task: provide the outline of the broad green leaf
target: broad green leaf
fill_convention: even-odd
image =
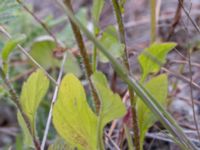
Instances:
[[[2,57],[3,62],[4,61],[8,61],[7,60],[11,52],[16,48],[17,44],[18,44],[25,39],[25,36],[23,35],[19,36],[18,38],[12,39],[5,43],[5,44],[3,48],[1,53]]]
[[[35,131],[35,119],[37,111],[38,108],[41,101],[45,95],[48,89],[49,85],[49,81],[42,70],[37,70],[37,71],[33,73],[23,85],[20,99],[20,103],[23,111],[27,116],[30,122],[31,126],[32,133],[36,132]]]
[[[17,115],[17,119],[20,126],[22,130],[23,134],[23,148],[26,149],[31,147],[34,148],[34,146],[31,134],[30,133],[24,120],[20,112],[18,110]]]
[[[78,148],[88,150],[92,150],[96,149],[97,141],[96,137],[97,127],[97,116],[93,113],[88,104],[86,98],[85,92],[81,83],[73,74],[69,74],[64,77],[64,78],[61,83],[59,91],[57,100],[54,107],[53,114],[53,123],[55,128],[61,137],[71,144],[78,147]]]
[[[166,102],[167,95],[168,91],[168,82],[166,74],[163,74],[153,78],[145,84],[145,88],[158,100],[161,105],[165,106]],[[142,146],[144,141],[145,135],[146,133],[151,126],[155,123],[156,119],[154,115],[142,101],[143,100],[138,100],[137,103],[137,105],[138,119],[140,131],[140,142]]]
[[[145,49],[144,52],[141,53],[138,58],[140,64],[142,69],[142,81],[144,81],[149,73],[157,73],[160,69],[161,66],[160,65],[164,64],[166,61],[166,57],[169,51],[171,51],[174,47],[175,49],[176,43],[164,43],[158,44],[160,43],[155,43],[150,46],[150,47]]]
[[[40,38],[36,39],[31,48],[30,55],[40,64],[46,69],[57,67],[60,67],[61,61],[53,56],[53,51],[56,47],[56,45],[54,41],[51,37],[47,36],[42,36],[44,37],[38,37]],[[67,52],[67,59],[64,66],[64,71],[67,72],[71,72],[77,75],[77,76],[81,76],[82,74],[80,67],[77,62],[76,58],[69,52]]]
[[[115,58],[119,58],[123,55],[124,51],[124,45],[120,43],[118,39],[118,35],[115,28],[113,26],[109,26],[103,33],[103,34],[100,40],[101,44],[105,46],[103,47],[106,47],[109,53]],[[108,62],[109,62],[107,58],[101,53],[100,54],[100,61],[105,63]]]

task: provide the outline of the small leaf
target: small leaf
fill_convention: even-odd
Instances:
[[[99,97],[101,101],[101,106],[98,123],[98,128],[98,141],[102,140],[103,136],[103,132],[104,126],[108,123],[113,120],[124,116],[126,112],[126,109],[121,99],[118,94],[114,94],[108,86],[106,78],[103,73],[99,72],[95,72],[92,76],[92,81],[95,87]],[[103,143],[102,141],[101,143]]]
[[[54,126],[61,137],[71,144],[78,147],[78,148],[88,150],[92,150],[96,149],[97,141],[96,137],[97,127],[97,116],[93,113],[88,104],[86,98],[85,92],[81,83],[73,74],[69,74],[64,77],[64,78],[61,83],[58,95],[58,98],[55,104],[53,112],[53,122]]]
[[[105,46],[111,55],[115,58],[119,58],[124,54],[124,50],[125,46],[119,42],[117,33],[116,29],[112,26],[109,26],[103,33],[103,34],[100,40],[101,44]],[[101,53],[100,54],[100,61],[104,63],[105,63],[109,62],[107,58]]]
[[[160,75],[151,79],[151,80],[146,83],[145,87],[149,92],[153,96],[158,100],[161,105],[165,105],[166,104],[166,100],[168,91],[168,84],[167,77],[165,74],[161,74],[163,75]],[[137,103],[138,119],[140,130],[140,135],[141,133],[140,140],[140,144],[143,145],[145,135],[149,128],[155,123],[156,119],[154,116],[154,115],[142,101],[143,100],[138,100]]]
[[[98,33],[98,25],[101,13],[105,2],[104,0],[94,0],[93,2],[92,13],[92,17],[95,28],[95,33]]]
[[[16,48],[17,44],[18,44],[26,38],[24,37],[26,36],[22,35],[20,37],[13,39],[12,39],[5,43],[4,47],[3,47],[1,55],[2,55],[2,59],[5,63],[6,62],[11,52]]]
[[[160,69],[161,66],[160,65],[165,63],[166,59],[166,56],[170,50],[171,51],[176,45],[176,43],[163,43],[161,44],[155,43],[150,46],[150,47],[146,49],[139,55],[138,59],[142,69],[142,81],[144,81],[149,73],[157,73]]]
[[[56,47],[56,43],[55,42],[51,37],[47,36],[42,36],[38,38],[37,38],[34,43],[33,43],[31,48],[30,55],[40,64],[46,69],[58,67],[60,67],[61,61],[57,59],[53,56],[53,51]],[[77,75],[77,76],[81,76],[82,74],[80,67],[77,62],[76,58],[71,54],[68,51],[67,54],[67,59],[64,66],[64,71],[67,72],[71,72]]]
[[[48,89],[49,85],[49,81],[47,77],[45,75],[42,70],[37,70],[37,71],[33,73],[23,85],[20,100],[20,102],[22,109],[27,116],[30,122],[31,126],[32,133],[36,132],[35,131],[35,119],[37,111],[37,110],[41,101],[45,95]]]
[[[101,106],[100,115],[102,119],[102,124],[101,126],[103,127],[108,123],[113,120],[124,116],[126,112],[126,109],[121,99],[118,94],[114,94],[108,86],[106,78],[103,73],[99,72],[95,72],[92,76],[92,81],[97,91],[98,95],[100,98],[101,102]]]

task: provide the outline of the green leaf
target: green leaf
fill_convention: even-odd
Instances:
[[[92,17],[95,28],[95,30],[99,29],[98,28],[98,25],[101,13],[105,2],[104,0],[94,0],[93,2],[92,13]],[[95,31],[95,33],[98,32],[98,31]]]
[[[17,44],[18,44],[25,39],[25,36],[23,35],[19,36],[18,38],[12,39],[5,43],[5,44],[3,48],[1,53],[2,57],[2,60],[6,62],[11,52],[16,48]]]
[[[119,42],[117,32],[115,28],[116,27],[110,26],[108,27],[107,27],[105,31],[104,31],[102,36],[100,40],[101,44],[105,46],[103,47],[106,47],[109,53],[115,58],[119,58],[123,55],[125,46]],[[100,54],[100,61],[105,63],[109,62],[107,58],[101,53]]]
[[[65,140],[59,137],[57,138],[56,139],[53,144],[50,145],[48,149],[49,150],[74,150],[74,147],[73,147],[69,144],[65,142]]]
[[[33,43],[31,48],[30,55],[40,64],[46,69],[58,67],[60,67],[61,61],[57,59],[53,56],[53,51],[56,47],[56,43],[55,42],[51,37],[47,36],[43,36],[38,38],[37,38],[34,43]],[[80,67],[77,62],[76,58],[69,52],[67,52],[67,59],[64,66],[64,72],[68,72],[73,73],[78,76],[81,76],[82,74]]]
[[[103,146],[103,144],[102,140],[103,136],[103,132],[104,126],[108,123],[113,120],[124,116],[126,112],[126,109],[121,99],[118,94],[114,94],[108,86],[106,78],[103,73],[99,72],[95,72],[92,76],[92,81],[96,90],[101,101],[101,106],[98,123],[98,131],[97,135],[99,139],[98,140],[99,142],[100,140],[102,144],[100,150]]]
[[[101,109],[100,116],[97,117],[92,111],[87,102],[85,92],[81,83],[73,74],[69,74],[65,76],[61,83],[58,95],[58,98],[55,104],[53,112],[53,123],[55,128],[61,137],[63,138],[72,145],[85,150],[93,150],[97,148],[99,141],[98,137],[102,138],[103,129],[106,124],[112,120],[123,116],[126,112],[125,107],[121,101],[120,97],[116,94],[113,94],[111,90],[108,88],[106,78],[100,73],[95,73],[92,77],[92,79],[95,84],[95,88],[97,89],[99,97],[101,98],[102,105]]]
[[[47,77],[45,75],[42,70],[37,70],[37,71],[33,73],[23,85],[20,99],[20,103],[23,111],[27,116],[30,122],[31,126],[32,134],[35,133],[35,119],[37,111],[38,108],[41,101],[45,95],[48,89],[49,85],[49,81]]]
[[[138,59],[142,69],[142,81],[144,81],[149,73],[157,73],[160,69],[161,66],[160,65],[164,64],[166,61],[166,57],[169,51],[171,51],[174,47],[175,49],[176,43],[164,43],[158,44],[160,43],[155,43],[150,46],[150,47],[146,49],[139,55]]]
[[[114,94],[108,86],[106,78],[103,73],[99,72],[95,72],[92,76],[92,81],[97,91],[99,97],[101,101],[101,105],[100,116],[102,119],[101,124],[102,128],[108,123],[113,120],[117,118],[123,117],[125,115],[126,111],[126,109],[119,95],[118,94]]]
[[[20,112],[18,110],[17,115],[17,119],[20,126],[22,130],[23,134],[23,148],[26,149],[31,147],[34,148],[34,146],[31,134],[30,133],[24,120]]]
[[[168,91],[168,84],[167,75],[165,74],[163,74],[153,78],[145,84],[145,88],[158,100],[161,105],[165,106],[166,102],[167,95]],[[141,99],[137,101],[138,120],[139,124],[140,132],[140,143],[142,146],[144,141],[145,135],[148,130],[155,122],[157,120],[153,113],[151,112],[147,106],[143,103]]]
[[[88,104],[86,98],[85,92],[81,83],[73,74],[69,74],[64,77],[64,78],[61,83],[58,95],[58,98],[55,104],[53,112],[53,123],[55,128],[61,137],[71,144],[78,147],[78,148],[88,150],[92,150],[96,149],[97,141],[96,137],[97,127],[97,116],[93,113]]]

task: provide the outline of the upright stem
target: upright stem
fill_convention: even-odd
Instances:
[[[156,40],[156,0],[151,0],[150,2],[151,16],[151,43],[155,42]]]
[[[130,74],[130,66],[128,58],[128,54],[126,44],[125,31],[122,16],[119,4],[117,0],[112,0],[113,5],[117,21],[118,25],[120,41],[125,45],[125,49],[124,50],[125,52],[123,57],[123,61],[126,67]],[[138,123],[136,107],[136,99],[135,99],[133,90],[129,87],[128,88],[130,96],[130,100],[132,109],[132,119],[133,123],[134,137],[134,142],[136,150],[140,150],[140,137]]]
[[[100,105],[100,101],[97,94],[95,89],[91,81],[90,77],[92,74],[93,73],[91,65],[89,60],[89,56],[88,54],[85,46],[83,40],[81,33],[79,29],[73,21],[69,18],[71,24],[76,40],[79,47],[81,56],[82,56],[84,65],[85,65],[86,73],[92,93],[96,109],[96,113],[98,114],[99,113]],[[64,0],[65,5],[74,13],[73,10],[71,3],[71,0]]]
[[[29,131],[31,136],[32,136],[34,145],[35,145],[36,150],[40,150],[40,145],[35,135],[34,131],[32,131],[30,122],[27,116],[23,111],[23,110],[19,101],[19,99],[15,91],[12,87],[10,83],[6,77],[6,76],[2,68],[0,66],[0,75],[2,78],[5,84],[9,91],[9,93],[13,102],[14,102],[22,116],[24,120]]]

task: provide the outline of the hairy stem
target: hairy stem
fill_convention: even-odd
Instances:
[[[97,94],[95,89],[91,81],[90,77],[92,74],[93,73],[91,65],[89,60],[89,56],[88,54],[84,43],[83,40],[81,33],[79,29],[73,21],[69,18],[74,34],[78,45],[80,50],[80,53],[83,59],[83,62],[85,67],[86,73],[92,93],[94,102],[95,104],[96,112],[98,115],[100,108],[100,101]],[[73,10],[71,3],[71,0],[64,0],[65,5],[70,9],[72,13],[74,13]]]
[[[2,68],[0,66],[0,75],[2,78],[5,84],[8,89],[8,91],[10,95],[12,100],[17,107],[23,118],[29,131],[31,136],[32,136],[34,145],[35,145],[36,150],[40,150],[40,145],[38,140],[37,139],[34,131],[32,131],[30,122],[27,116],[23,111],[23,110],[19,101],[19,99],[15,91],[12,87],[12,86],[6,77],[6,76]]]
[[[113,5],[115,12],[116,17],[118,25],[119,32],[120,36],[120,40],[125,46],[124,52],[125,51],[123,58],[123,61],[126,67],[130,74],[130,66],[128,58],[128,54],[126,46],[125,31],[122,16],[119,4],[117,0],[112,0]],[[134,143],[136,150],[140,150],[140,141],[139,143],[140,136],[139,132],[138,121],[136,107],[136,99],[135,99],[133,90],[129,87],[128,86],[129,94],[130,94],[130,98],[132,113],[133,128],[134,134]]]

